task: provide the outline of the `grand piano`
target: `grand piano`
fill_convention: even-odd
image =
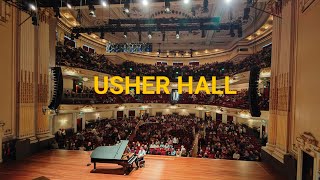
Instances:
[[[92,152],[91,157],[91,162],[94,163],[94,170],[96,170],[96,163],[110,163],[117,164],[123,166],[124,172],[125,175],[129,174],[132,170],[135,162],[137,168],[138,166],[137,156],[133,153],[129,153],[125,152],[127,145],[129,141],[127,140],[122,140],[117,144],[113,146],[102,146],[98,147]]]

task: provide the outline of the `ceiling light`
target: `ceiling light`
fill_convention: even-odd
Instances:
[[[89,14],[90,16],[95,17],[96,17],[95,12],[96,9],[95,8],[93,5],[89,5],[89,12],[90,10]]]
[[[184,4],[188,4],[190,1],[191,0],[183,0]]]
[[[145,6],[149,5],[148,4],[148,0],[142,0],[142,4]]]
[[[30,4],[29,6],[31,10],[36,11],[37,9],[35,5],[34,4]]]
[[[129,12],[130,7],[130,3],[128,1],[124,3],[124,11],[127,15],[130,11]]]
[[[226,4],[227,2],[228,4],[232,2],[232,0],[225,0]]]
[[[102,3],[101,3],[103,7],[107,7],[107,2],[106,1],[102,1]]]
[[[82,79],[85,83],[86,82],[89,80],[87,77],[83,77]]]
[[[170,0],[165,0],[165,12],[168,13],[170,12]]]
[[[104,32],[101,32],[100,37],[100,39],[104,39],[104,34],[105,36]]]
[[[67,3],[67,7],[70,9],[72,9],[72,8],[71,4]]]

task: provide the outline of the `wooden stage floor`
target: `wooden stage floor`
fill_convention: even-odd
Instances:
[[[274,179],[283,179],[278,177],[268,168],[263,163],[257,162],[238,161],[228,160],[200,159],[201,158],[180,158],[165,156],[160,156],[150,155],[146,156],[146,167],[135,170],[126,176],[122,175],[122,171],[121,166],[110,164],[97,163],[97,172],[92,173],[93,165],[87,166],[90,161],[90,152],[58,150],[53,150],[36,154],[24,160],[0,164],[0,180],[20,180],[35,179],[39,180],[52,179],[61,180],[65,179],[74,180],[81,179],[81,180],[104,179],[133,179],[154,180],[158,179],[169,180],[183,180],[190,179],[197,180],[201,179],[220,180],[225,180],[232,179],[236,180],[261,179],[265,180]]]

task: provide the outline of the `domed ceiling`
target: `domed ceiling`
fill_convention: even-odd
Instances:
[[[102,26],[109,23],[109,19],[159,19],[163,18],[170,19],[178,19],[182,18],[186,19],[199,18],[212,18],[219,19],[220,23],[227,23],[236,21],[241,18],[242,21],[243,37],[238,37],[237,32],[235,37],[230,37],[230,30],[222,30],[218,31],[214,30],[206,30],[204,35],[201,30],[185,31],[180,31],[179,39],[176,38],[176,31],[167,31],[163,42],[163,37],[162,32],[152,32],[152,38],[148,39],[148,32],[142,32],[141,42],[153,44],[153,50],[155,51],[159,48],[167,50],[210,49],[230,49],[235,43],[253,33],[263,25],[267,21],[269,14],[251,8],[249,19],[245,21],[242,20],[244,14],[244,10],[247,5],[247,0],[229,0],[231,3],[226,3],[226,0],[208,0],[207,10],[204,9],[203,0],[193,0],[186,4],[188,0],[176,1],[172,1],[170,4],[170,13],[165,12],[165,2],[153,2],[145,0],[143,2],[130,3],[130,12],[125,14],[123,4],[113,4],[105,6],[99,5],[94,6],[95,8],[95,17],[90,16],[88,7],[74,8],[61,8],[61,12],[63,19],[68,21],[74,26],[87,27],[98,26]],[[139,42],[139,36],[137,32],[127,32],[127,38],[124,38],[124,32],[116,32],[114,33],[105,33],[104,38],[108,41],[114,43],[135,43]],[[254,6],[259,9],[265,9],[267,6],[267,1],[261,0]],[[99,37],[100,33],[95,34]],[[148,5],[144,5],[147,1]]]

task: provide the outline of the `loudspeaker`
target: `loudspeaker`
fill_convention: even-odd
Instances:
[[[258,66],[253,66],[250,71],[249,86],[248,94],[249,98],[249,104],[250,112],[252,117],[260,117],[261,115],[261,113],[259,105],[258,85],[259,81],[260,69]]]
[[[51,70],[53,77],[54,86],[52,98],[50,105],[47,107],[52,110],[56,110],[59,106],[61,102],[62,98],[63,90],[63,79],[61,67],[52,67]]]

